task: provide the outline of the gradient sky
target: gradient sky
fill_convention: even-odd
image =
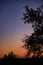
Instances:
[[[25,34],[24,36],[24,33],[28,35],[30,35],[33,31],[33,30],[30,24],[28,25],[29,24],[24,24],[22,19],[21,21],[22,16],[23,17],[24,10],[24,6],[29,5],[29,7],[36,8],[43,4],[43,0],[0,0],[0,57],[4,55],[5,54],[10,53],[8,52],[12,51],[20,56],[23,56],[24,55],[26,51],[22,48],[20,47],[23,45],[22,38],[24,38]]]

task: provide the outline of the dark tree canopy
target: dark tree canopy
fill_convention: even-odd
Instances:
[[[42,51],[41,52],[41,47],[43,44],[43,5],[39,7],[35,10],[31,8],[30,9],[27,5],[26,8],[26,13],[23,14],[23,18],[21,18],[25,21],[23,22],[26,23],[30,24],[28,23],[32,24],[32,27],[34,31],[35,32],[30,35],[32,36],[26,36],[24,40],[25,44],[24,43],[24,47],[26,47],[29,51],[27,54],[27,56],[30,52],[30,51],[33,52],[34,52],[34,53],[38,51],[38,56],[40,56],[40,55]]]

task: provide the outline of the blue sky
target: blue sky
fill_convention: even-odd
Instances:
[[[25,25],[24,25],[21,19],[22,17],[22,15],[24,11],[23,7],[26,5],[28,5],[33,8],[35,8],[42,4],[43,1],[41,0],[0,0],[1,1],[0,4],[0,18],[1,28],[0,26],[1,30],[1,35],[4,35],[14,32],[22,31],[24,27],[28,27]]]

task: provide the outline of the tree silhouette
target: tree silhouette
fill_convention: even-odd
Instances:
[[[12,58],[10,59],[15,58],[16,58],[16,56],[13,52],[12,50],[10,53],[9,51],[8,58]]]
[[[28,23],[32,24],[32,27],[34,31],[35,32],[30,35],[32,36],[25,36],[24,40],[23,40],[25,43],[23,47],[27,48],[28,50],[27,55],[26,56],[30,55],[31,52],[33,52],[33,56],[37,51],[37,56],[40,57],[42,50],[41,52],[41,47],[43,44],[43,5],[41,6],[36,9],[28,8],[30,7],[26,6],[26,13],[23,13],[23,17],[22,20],[23,18],[25,25],[26,23],[30,24]]]
[[[12,51],[8,53],[8,55],[5,54],[2,58],[3,59],[13,59],[18,58],[20,57],[12,52],[14,51]]]

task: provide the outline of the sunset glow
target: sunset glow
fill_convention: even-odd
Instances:
[[[24,39],[25,34],[29,35],[30,36],[33,31],[31,24],[27,24],[25,25],[23,21],[24,20],[21,20],[24,10],[24,6],[29,5],[29,7],[36,8],[37,8],[37,6],[41,6],[39,5],[43,4],[43,1],[41,0],[35,0],[37,1],[33,0],[10,0],[12,1],[8,0],[1,0],[3,1],[0,0],[0,58],[4,56],[6,54],[7,54],[12,51],[14,52],[14,54],[18,55],[20,57],[24,57],[26,54],[27,50],[24,48],[22,48],[22,47],[24,43],[25,42],[22,42],[23,37]],[[30,59],[33,55],[33,52],[30,56]],[[38,5],[36,5],[36,4],[37,4]],[[43,56],[43,53],[42,54]]]

